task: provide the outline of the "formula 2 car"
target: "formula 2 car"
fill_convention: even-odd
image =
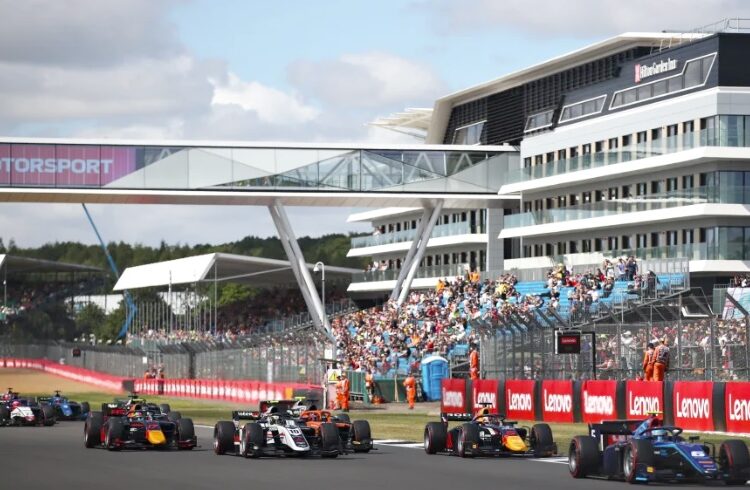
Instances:
[[[56,420],[85,420],[90,412],[90,407],[88,402],[82,402],[80,403],[70,400],[66,397],[62,396],[60,391],[56,390],[52,396],[46,397],[37,397],[37,402],[42,405],[49,405],[54,409]]]
[[[8,392],[4,394],[0,402],[0,426],[32,426],[36,425],[51,426],[56,422],[53,408],[47,405],[40,405],[34,401],[19,397],[18,393],[9,388]]]
[[[445,453],[462,457],[487,456],[520,456],[543,457],[554,456],[557,452],[557,446],[553,439],[551,428],[546,423],[535,424],[531,428],[517,426],[517,422],[506,420],[504,415],[491,413],[485,408],[476,417],[469,413],[441,413],[441,422],[430,422],[426,425],[424,433],[424,449],[427,454]],[[465,423],[450,429],[447,424],[451,421],[461,421]]]
[[[147,404],[136,403],[125,406],[119,403],[104,404],[102,412],[90,412],[84,427],[84,444],[86,448],[102,447],[114,451],[134,448],[145,448],[190,450],[197,446],[197,440],[192,419],[186,418],[172,419],[160,409]]]
[[[216,424],[214,430],[214,450],[217,455],[229,453],[249,458],[257,458],[263,456],[294,456],[305,457],[312,454],[318,454],[324,457],[337,457],[342,450],[342,443],[335,423],[321,423],[319,429],[319,440],[313,440],[313,446],[303,434],[303,429],[313,434],[314,428],[303,428],[298,419],[299,412],[294,408],[296,400],[261,402],[259,411],[232,411],[232,421],[221,421]],[[242,420],[250,421],[243,425]]]
[[[654,412],[645,420],[604,421],[598,424],[589,424],[589,436],[575,436],[570,444],[569,457],[569,471],[574,478],[597,476],[607,478],[622,479],[630,483],[669,482],[693,482],[722,481],[728,485],[744,485],[750,478],[750,454],[744,442],[739,440],[725,440],[718,449],[712,444],[701,443],[698,436],[691,436],[687,441],[681,437],[682,428],[662,425]]]

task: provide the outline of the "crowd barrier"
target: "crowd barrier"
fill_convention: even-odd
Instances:
[[[665,424],[678,426],[686,430],[750,433],[750,382],[680,381],[653,382],[643,381],[588,380],[582,381],[558,380],[485,380],[443,379],[442,385],[441,412],[475,413],[488,405],[510,419],[570,423],[597,423],[603,420],[645,418],[649,412],[661,412]]]
[[[125,377],[120,377],[57,363],[47,360],[39,359],[0,358],[0,368],[15,368],[40,370],[69,379],[89,384],[117,392],[132,391],[149,395],[162,395],[168,397],[183,397],[243,403],[257,403],[262,400],[277,399],[288,399],[299,396],[317,400],[322,399],[322,388],[312,385],[296,383],[270,383],[258,381],[232,380],[170,379],[136,379]]]

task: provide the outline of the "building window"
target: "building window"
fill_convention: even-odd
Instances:
[[[458,128],[454,131],[453,144],[460,145],[477,145],[481,143],[481,138],[485,121],[482,121]]]
[[[618,243],[618,237],[608,237],[608,250],[613,251],[611,250],[616,250],[619,248]]]
[[[569,197],[568,202],[570,206],[574,206],[578,204],[579,203],[577,194],[570,194]]]
[[[682,177],[682,188],[685,189],[692,189],[694,186],[694,176],[692,175],[686,175]]]
[[[631,196],[630,187],[629,185],[623,185],[621,189],[621,194],[623,199],[626,199],[630,197]]]
[[[651,140],[654,141],[661,139],[662,129],[660,128],[656,128],[651,130]]]
[[[631,248],[631,237],[628,235],[625,235],[621,236],[621,244],[623,249],[626,250]]]
[[[619,143],[618,138],[610,138],[609,141],[609,149],[612,150],[617,149],[619,145]]]
[[[525,132],[529,132],[549,127],[553,124],[553,116],[554,110],[550,110],[528,116],[526,124]]]
[[[525,157],[524,160],[524,168],[528,168],[531,167],[531,157]]]
[[[636,248],[640,249],[647,248],[648,248],[647,241],[647,235],[645,234],[637,234],[636,237]]]
[[[659,233],[657,232],[652,232],[651,235],[651,247],[659,247],[660,245],[660,240]]]
[[[623,136],[622,137],[622,146],[625,147],[629,146],[631,143],[631,135],[625,135]]]
[[[666,245],[669,246],[673,246],[677,245],[677,241],[678,233],[676,230],[666,231]]]
[[[578,157],[578,148],[576,147],[571,147],[570,146],[569,151],[570,158],[575,158],[577,155]]]
[[[569,253],[573,254],[578,253],[577,241],[570,240],[568,245],[569,249]]]
[[[581,242],[582,253],[587,253],[591,252],[591,240],[589,239],[583,239]]]
[[[582,202],[585,204],[587,204],[591,202],[591,192],[583,192],[582,195]]]
[[[661,181],[656,180],[658,181],[652,181],[651,184],[651,194],[658,194],[662,192],[662,185]]]
[[[618,199],[618,188],[616,187],[610,187],[608,191],[609,195],[608,196],[609,200],[614,200]]]
[[[554,161],[554,152],[548,152],[546,155],[546,159],[547,163]]]
[[[594,150],[596,154],[597,153],[602,152],[603,150],[604,141],[597,141],[599,142],[595,142]]]
[[[647,184],[645,183],[640,183],[636,184],[636,195],[639,196],[645,196],[647,193]]]
[[[545,245],[545,255],[550,256],[554,255],[554,247],[552,244],[548,243],[546,244]]]
[[[599,252],[603,251],[603,242],[604,240],[600,238],[596,238],[595,240],[594,238],[594,250],[595,252]]]
[[[637,144],[641,144],[646,143],[647,139],[647,132],[645,131],[641,131],[636,134],[637,140]]]
[[[685,244],[690,244],[694,243],[694,230],[692,229],[683,229],[682,232],[682,243]]]
[[[607,95],[603,95],[598,97],[564,106],[561,112],[559,122],[561,123],[574,120],[596,114],[600,113],[604,107]]]
[[[667,178],[666,181],[666,191],[668,192],[677,190],[678,183],[678,179],[677,177],[673,177],[671,178]]]
[[[543,162],[543,155],[537,155],[534,160],[536,165],[541,165]]]

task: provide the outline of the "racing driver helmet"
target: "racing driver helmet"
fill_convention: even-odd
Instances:
[[[654,440],[658,441],[662,441],[666,440],[668,434],[666,430],[662,428],[659,427],[659,428],[652,429],[651,434]]]

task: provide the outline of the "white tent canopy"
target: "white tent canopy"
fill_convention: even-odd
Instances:
[[[162,287],[171,285],[190,284],[201,282],[224,282],[228,281],[267,286],[285,285],[296,283],[289,261],[221,253],[212,253],[190,257],[126,268],[114,288],[114,291],[120,291],[151,287]],[[353,273],[361,272],[361,270],[343,267],[325,266],[326,275],[332,279],[344,279],[349,281]],[[307,267],[312,271],[314,264],[307,263]]]

